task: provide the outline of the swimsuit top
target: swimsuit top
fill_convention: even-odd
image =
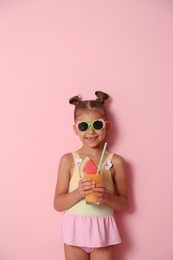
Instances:
[[[86,204],[85,200],[83,197],[82,199],[70,208],[65,211],[71,214],[85,216],[102,216],[114,214],[113,213],[114,210],[105,203],[103,202],[98,205],[90,205]],[[110,169],[112,165],[111,161],[114,154],[115,153],[110,153],[107,158],[102,164],[100,169],[102,170],[102,181],[106,186],[107,191],[113,194],[115,193],[115,186],[113,181],[112,178]],[[75,166],[74,167],[74,171],[71,178],[69,185],[69,192],[71,192],[76,189],[77,189],[79,180],[81,179],[79,171],[79,167],[82,160],[77,152],[72,152],[73,157]]]

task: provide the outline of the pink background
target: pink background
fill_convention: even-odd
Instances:
[[[15,1],[0,1],[0,132],[0,260],[49,260],[64,259],[63,252],[63,245],[56,242],[56,237],[61,213],[57,213],[53,208],[53,199],[59,159],[62,154],[76,149],[80,146],[80,142],[73,132],[72,128],[73,120],[73,107],[68,104],[68,100],[72,95],[81,94],[84,99],[95,98],[94,90],[101,90],[110,94],[109,108],[114,124],[114,128],[109,138],[109,149],[120,154],[125,158],[127,165],[130,196],[130,210],[125,213],[117,213],[117,219],[123,243],[117,246],[116,252],[118,260],[173,260],[173,246],[172,242],[173,228],[173,207],[172,198],[173,177],[172,173],[173,165],[173,130],[172,113],[173,87],[173,2],[166,0],[145,1],[133,0],[129,1],[97,0],[90,1],[81,0],[57,1],[53,0]]]

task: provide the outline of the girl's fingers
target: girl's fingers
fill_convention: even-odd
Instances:
[[[104,186],[98,185],[94,188],[93,189],[92,195],[93,194],[95,196],[97,196],[103,199],[104,198],[106,197],[107,191],[105,186],[103,185]]]
[[[88,194],[91,194],[94,187],[95,187],[95,183],[90,181],[90,179],[88,178],[84,178],[80,180],[79,183],[78,189],[81,195],[84,196]]]
[[[88,194],[92,194],[91,193],[96,196],[100,197],[100,200],[102,200],[106,198],[107,192],[105,184],[100,184],[94,185],[96,184],[89,179],[91,178],[82,178],[79,182],[79,186],[78,188],[81,195],[84,196]]]
[[[89,189],[93,189],[95,186],[95,184],[94,183],[89,181],[90,182],[84,182],[80,184],[80,187],[85,190]]]
[[[106,185],[104,184],[97,184],[96,186],[97,188],[101,188],[106,189]]]

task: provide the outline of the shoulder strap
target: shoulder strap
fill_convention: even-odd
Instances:
[[[75,151],[72,152],[73,158],[74,160],[78,158],[80,158],[79,154]]]
[[[112,156],[113,158],[114,153],[110,153],[107,158],[106,160],[112,161]]]

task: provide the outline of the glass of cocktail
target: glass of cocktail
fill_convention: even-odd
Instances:
[[[96,173],[89,169],[87,171],[87,168],[84,172],[84,178],[90,178],[91,181],[95,183],[95,187],[97,184],[101,184],[102,182],[102,172],[100,171]],[[98,196],[96,196],[91,193],[92,194],[87,194],[85,197],[86,203],[90,205],[97,204],[97,205],[101,203],[98,200],[101,198]]]

